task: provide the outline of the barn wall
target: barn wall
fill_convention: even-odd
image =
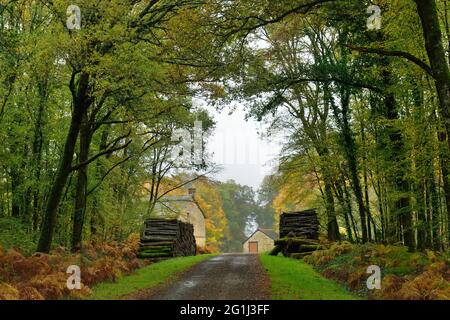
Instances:
[[[191,222],[194,226],[194,235],[196,239],[196,242],[197,246],[204,248],[206,247],[206,239],[205,220],[203,215],[197,208],[197,212],[191,217]]]
[[[190,223],[194,226],[194,234],[196,241],[197,246],[204,248],[206,245],[206,236],[205,221],[204,217],[202,213],[194,202],[183,202],[183,209],[179,211],[181,211],[179,218],[181,220]],[[189,212],[189,217],[188,215]]]
[[[249,244],[247,243],[254,241],[258,242],[258,253],[271,251],[274,247],[274,240],[267,236],[267,235],[260,231],[258,231],[243,244],[243,252],[248,254],[249,250]]]

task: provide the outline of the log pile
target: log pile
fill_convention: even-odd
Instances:
[[[300,237],[289,237],[289,236],[275,241],[275,245],[274,249],[269,253],[272,255],[276,255],[280,252],[287,257],[297,258],[298,259],[310,254],[315,251],[321,248],[317,240],[307,239]]]
[[[279,227],[280,231],[280,238],[284,238],[290,234],[296,237],[302,237],[308,239],[312,239],[317,240],[319,235],[319,223],[315,209],[308,210],[299,212],[288,212],[281,214],[280,219],[280,223]]]
[[[318,241],[319,231],[319,223],[316,212],[313,209],[300,212],[291,212],[283,213],[280,217],[280,223],[279,227],[280,233],[280,239],[274,242],[275,246],[273,250],[269,253],[272,255],[277,255],[280,251],[284,256],[299,259],[321,248]]]
[[[190,256],[196,254],[196,243],[195,241],[193,225],[177,220],[158,219],[152,218],[145,221],[145,227],[143,232],[141,238],[138,256],[141,258],[165,258],[183,256]]]

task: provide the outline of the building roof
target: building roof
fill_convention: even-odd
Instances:
[[[268,236],[274,240],[278,239],[278,234],[272,229],[267,229],[259,228],[260,231],[264,233]]]
[[[278,238],[278,234],[272,229],[257,228],[245,241],[242,242],[244,243],[246,242],[258,232],[264,233],[267,236],[273,240],[279,239]]]
[[[182,204],[193,203],[198,207],[204,218],[206,218],[206,216],[203,210],[196,200],[194,195],[190,194],[186,195],[170,195],[162,197],[157,203],[168,209],[169,209],[175,213],[180,213],[179,211],[184,209]],[[170,204],[172,203],[176,203],[176,208],[171,207]]]

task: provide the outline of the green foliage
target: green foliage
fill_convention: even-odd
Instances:
[[[15,248],[27,255],[31,254],[34,251],[36,243],[36,234],[28,230],[26,226],[20,220],[13,218],[0,218],[0,246],[7,250],[11,248]]]
[[[449,33],[444,1],[437,1],[437,20],[420,8],[435,1],[380,0],[384,27],[376,32],[366,29],[366,4],[358,0],[305,3],[301,1],[254,1],[248,0],[191,2],[183,0],[163,1],[78,1],[82,14],[82,29],[69,31],[65,26],[66,0],[49,1],[11,1],[3,3],[0,12],[0,196],[0,244],[6,248],[16,247],[30,254],[39,232],[47,247],[72,245],[76,221],[80,224],[83,244],[113,240],[122,241],[141,228],[144,217],[152,211],[161,194],[195,172],[208,169],[208,159],[197,165],[176,165],[170,157],[175,143],[170,138],[176,129],[187,129],[191,134],[194,120],[202,120],[205,137],[214,130],[214,122],[207,110],[195,106],[195,97],[201,96],[213,103],[243,102],[249,115],[268,125],[267,137],[284,137],[278,173],[266,178],[258,192],[234,182],[199,185],[200,202],[207,210],[207,237],[211,250],[238,251],[251,226],[273,228],[280,211],[318,207],[322,229],[332,241],[342,235],[351,242],[404,243],[410,251],[448,251],[450,238],[450,198],[448,93],[449,84],[447,56]],[[336,275],[343,264],[355,275],[348,281],[357,286],[363,273],[358,261],[383,262],[388,276],[404,277],[428,264],[422,253],[412,255],[404,249],[386,249],[381,260],[363,254],[372,247],[353,247],[343,242],[314,257],[318,267]],[[425,276],[413,283],[423,283]]]
[[[374,299],[430,299],[447,299],[449,292],[449,285],[444,276],[450,269],[450,262],[446,254],[437,255],[430,251],[426,253],[410,253],[405,246],[379,245],[370,244],[364,245],[352,245],[347,243],[329,245],[328,249],[316,251],[304,259],[306,263],[310,264],[323,275],[328,278],[333,279],[347,286],[356,292]],[[366,281],[368,277],[366,270],[369,265],[376,265],[381,268],[382,278],[382,290],[369,291],[366,286]]]
[[[229,234],[225,240],[224,250],[231,252],[240,252],[242,249],[242,243],[245,239],[248,226],[255,220],[261,210],[263,210],[256,202],[256,198],[254,190],[250,187],[240,185],[230,179],[229,181],[219,184],[219,190],[221,195],[224,211],[228,221]]]

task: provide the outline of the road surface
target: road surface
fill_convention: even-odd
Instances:
[[[224,254],[204,261],[196,265],[183,274],[175,281],[155,291],[148,296],[143,298],[153,300],[261,300],[268,299],[269,295],[268,286],[269,282],[267,276],[260,263],[257,255],[251,254]]]

